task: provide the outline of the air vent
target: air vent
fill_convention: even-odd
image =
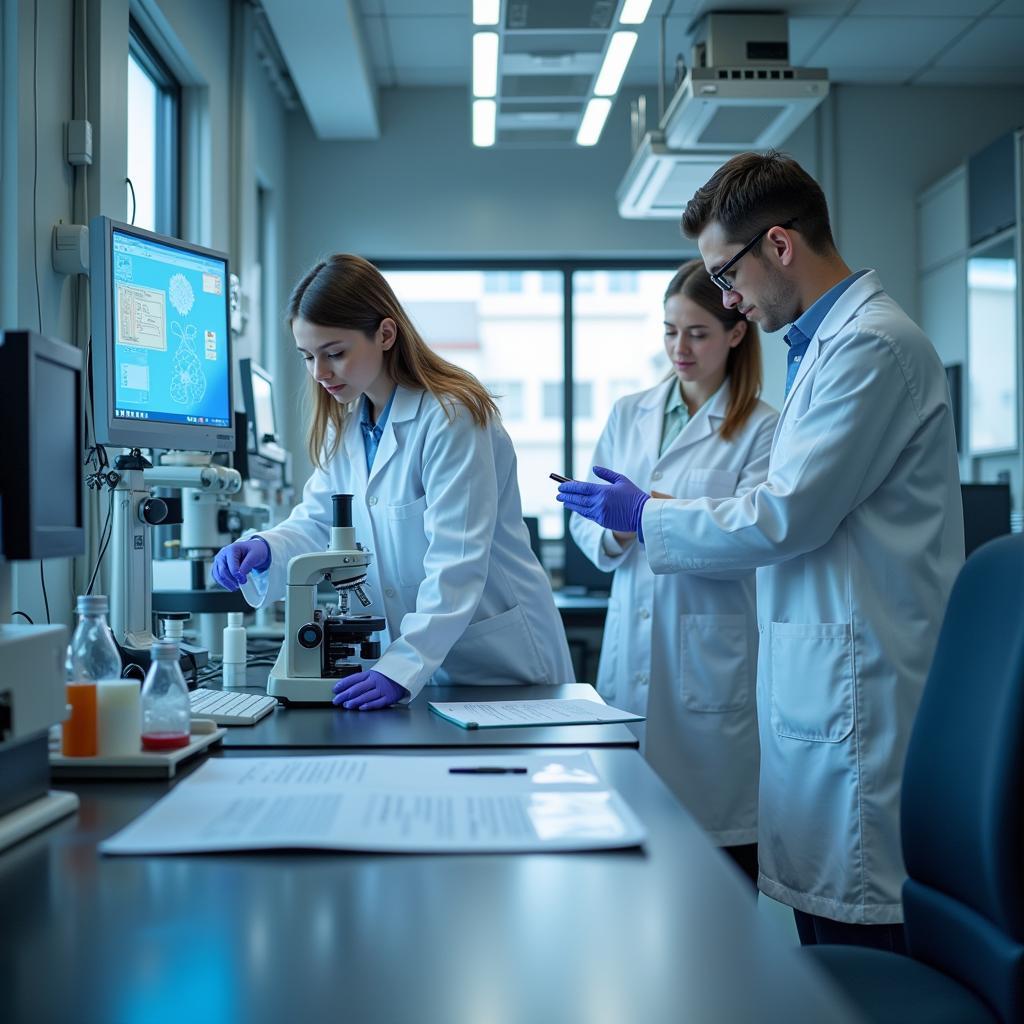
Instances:
[[[506,29],[513,30],[591,29],[606,30],[610,27],[617,5],[615,0],[520,0],[508,0],[506,11]]]

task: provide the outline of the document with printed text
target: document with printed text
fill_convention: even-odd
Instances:
[[[644,829],[619,794],[603,783],[587,753],[569,753],[552,756],[511,754],[506,755],[356,756],[265,758],[222,758],[209,761],[136,820],[99,846],[104,854],[162,854],[264,849],[329,849],[378,852],[441,853],[568,851],[622,848],[643,845]]]
[[[644,717],[600,703],[584,699],[539,699],[516,701],[429,702],[430,710],[465,729],[509,727],[568,725],[588,725],[644,721]]]

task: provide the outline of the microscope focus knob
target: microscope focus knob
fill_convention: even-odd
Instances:
[[[162,498],[154,497],[142,501],[139,507],[139,516],[142,521],[152,526],[161,524],[168,518],[169,510],[167,503]]]
[[[323,632],[321,626],[316,623],[307,623],[300,627],[297,633],[297,641],[300,646],[307,649],[315,649],[321,645],[323,637]]]

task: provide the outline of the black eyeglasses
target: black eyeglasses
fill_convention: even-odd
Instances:
[[[721,290],[726,292],[734,289],[734,282],[732,277],[727,275],[728,271],[738,263],[764,236],[774,225],[770,225],[760,232],[756,236],[715,272],[710,272],[709,275],[712,280]],[[799,219],[795,217],[777,226],[788,229]]]

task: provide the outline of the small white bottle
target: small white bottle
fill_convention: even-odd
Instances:
[[[246,685],[246,631],[243,625],[243,612],[228,612],[228,624],[223,630],[223,653],[222,666],[223,688],[242,687]]]

